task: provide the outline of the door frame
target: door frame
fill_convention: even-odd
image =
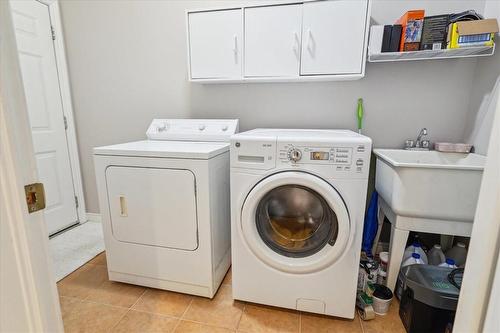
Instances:
[[[55,34],[55,39],[53,43],[61,98],[63,114],[66,118],[67,124],[66,135],[73,185],[74,193],[78,201],[77,213],[78,223],[83,223],[88,221],[86,209],[82,178],[78,147],[71,92],[71,87],[69,78],[64,39],[60,10],[58,0],[34,0],[48,6],[50,22]]]

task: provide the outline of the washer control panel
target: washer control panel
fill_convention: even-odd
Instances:
[[[326,165],[333,166],[336,171],[345,171],[362,172],[366,169],[366,165],[369,161],[369,148],[362,144],[352,146],[346,145],[333,146],[329,147],[321,146],[304,146],[299,144],[289,143],[284,143],[278,145],[278,159],[282,164],[286,164],[292,166],[297,165],[297,166],[306,164],[311,165]]]

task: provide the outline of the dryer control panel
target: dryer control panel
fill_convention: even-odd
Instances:
[[[239,123],[237,119],[154,119],[147,130],[147,135],[148,139],[153,140],[191,141],[211,142],[214,141],[228,142],[231,135],[237,133],[239,128]]]

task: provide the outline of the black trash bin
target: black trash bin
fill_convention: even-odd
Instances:
[[[452,328],[459,296],[459,290],[449,281],[448,276],[453,269],[451,268],[426,265],[411,265],[404,279],[402,296],[400,304],[399,314],[404,325],[408,333],[439,333],[446,332]]]

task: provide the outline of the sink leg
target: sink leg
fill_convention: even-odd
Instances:
[[[391,224],[391,232],[389,250],[389,257],[387,277],[387,281],[386,285],[394,292],[396,283],[400,268],[405,248],[408,238],[409,234],[408,230],[397,229],[392,222]]]

